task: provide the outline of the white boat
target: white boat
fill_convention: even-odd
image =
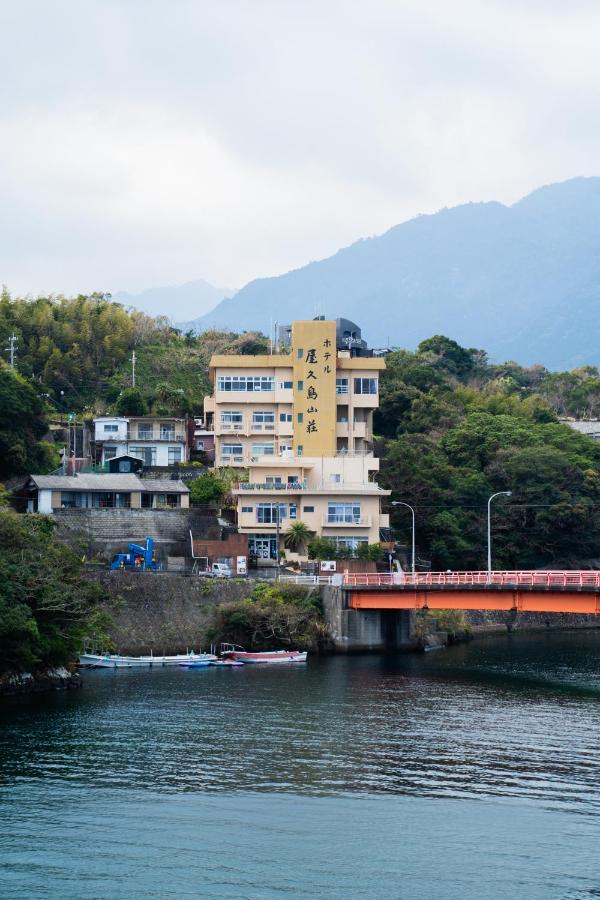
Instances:
[[[190,652],[183,654],[156,656],[152,654],[137,657],[114,654],[102,654],[85,651],[79,656],[79,666],[85,668],[124,668],[141,667],[145,668],[184,665],[194,663],[207,663],[218,658],[213,654]]]
[[[242,648],[235,645],[223,644],[221,647],[221,657],[224,659],[236,660],[247,664],[280,664],[306,662],[307,656],[307,652],[303,652],[295,650],[283,650],[273,651],[251,652],[246,651]]]

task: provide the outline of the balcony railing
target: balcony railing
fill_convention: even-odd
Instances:
[[[262,482],[258,483],[240,482],[234,484],[233,490],[241,492],[260,491],[285,491],[289,492],[300,491],[307,492],[336,493],[342,491],[360,494],[369,493],[381,493],[385,490],[374,482],[320,482],[316,484],[311,484],[306,480],[296,482],[268,483]]]
[[[347,517],[339,515],[328,515],[323,517],[322,522],[322,527],[371,527],[371,516]]]
[[[305,481],[282,483],[236,483],[233,489],[244,492],[257,491],[264,491],[268,492],[277,491],[295,492],[300,491],[306,491],[308,488],[308,483]]]
[[[185,433],[167,429],[160,429],[141,429],[128,430],[127,435],[128,442],[141,441],[155,441],[186,442],[186,437]]]

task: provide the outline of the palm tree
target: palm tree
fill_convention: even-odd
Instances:
[[[284,546],[293,552],[302,553],[305,549],[307,544],[314,532],[303,522],[297,521],[291,525],[284,535]]]

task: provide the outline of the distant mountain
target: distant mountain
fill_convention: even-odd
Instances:
[[[200,330],[213,326],[268,330],[270,319],[283,323],[312,316],[314,308],[329,317],[344,316],[358,322],[371,346],[398,345],[412,349],[424,338],[440,332],[466,346],[486,349],[494,361],[513,359],[524,364],[540,362],[551,368],[571,368],[585,363],[600,364],[600,177],[580,178],[540,188],[510,207],[495,202],[473,203],[414,218],[378,237],[361,240],[331,257],[280,276],[252,281],[231,298],[225,299],[195,323]]]
[[[204,280],[197,280],[179,285],[151,288],[136,294],[121,292],[113,295],[113,299],[127,306],[132,306],[153,316],[164,315],[173,321],[193,319],[204,314],[213,308],[225,297],[230,297],[236,292],[231,289],[215,287]]]

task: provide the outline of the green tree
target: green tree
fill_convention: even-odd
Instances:
[[[189,482],[190,494],[190,500],[194,503],[220,506],[223,502],[229,491],[228,483],[213,472],[208,472],[201,475]]]
[[[103,596],[102,588],[83,578],[83,562],[63,545],[56,543],[53,536],[54,524],[48,517],[33,515],[20,515],[4,508],[0,513],[0,671],[22,670],[66,663],[75,657],[98,609],[98,602]]]
[[[303,553],[312,537],[314,533],[306,524],[300,521],[292,523],[284,535],[284,543],[285,547],[293,552],[299,553]]]
[[[148,403],[143,393],[139,388],[129,387],[121,391],[114,405],[115,413],[122,416],[143,416],[148,414]]]
[[[41,441],[49,428],[43,400],[36,389],[23,377],[4,363],[0,361],[0,478],[4,479],[17,475],[33,472],[42,474],[58,466],[58,454],[49,443]]]

